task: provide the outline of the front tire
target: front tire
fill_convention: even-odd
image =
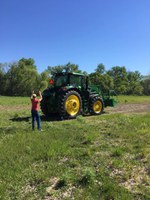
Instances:
[[[99,115],[103,113],[104,105],[104,104],[101,98],[97,96],[96,97],[92,97],[90,101],[90,113],[94,115]]]

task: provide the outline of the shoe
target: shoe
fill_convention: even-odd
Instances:
[[[44,130],[40,129],[38,130],[42,132]]]

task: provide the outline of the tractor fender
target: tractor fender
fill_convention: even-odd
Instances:
[[[101,97],[97,94],[91,94],[90,97],[90,99],[93,99],[95,97]]]
[[[82,96],[81,91],[77,88],[72,87],[70,88],[69,88],[63,91],[65,93],[69,91],[74,91],[80,94],[80,96]]]

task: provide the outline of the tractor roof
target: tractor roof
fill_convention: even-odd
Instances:
[[[69,72],[57,72],[59,73],[54,73],[54,75],[59,75],[57,76],[62,75],[70,75],[83,76],[87,76],[81,73]]]

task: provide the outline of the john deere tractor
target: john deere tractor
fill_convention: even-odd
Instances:
[[[50,87],[44,91],[43,92],[42,97],[43,95],[43,99],[41,102],[41,109],[43,113],[47,116],[51,116],[53,114],[58,114],[62,119],[77,118],[75,117],[81,114],[83,115],[85,114],[98,115],[102,113],[103,113],[104,107],[109,106],[114,106],[115,102],[114,98],[110,98],[109,90],[107,94],[108,95],[104,95],[101,90],[99,86],[92,85],[90,86],[88,82],[88,77],[83,74],[77,73],[71,73],[64,72],[60,73],[55,73],[50,81]]]

